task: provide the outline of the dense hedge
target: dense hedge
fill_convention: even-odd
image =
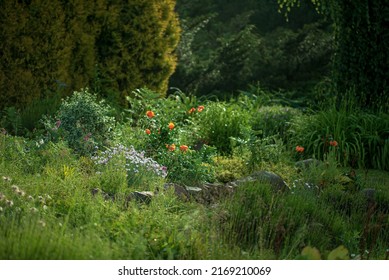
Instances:
[[[22,107],[59,89],[65,95],[84,87],[94,87],[107,97],[114,94],[122,103],[131,91],[140,87],[148,87],[164,94],[167,88],[167,82],[176,65],[174,50],[178,42],[180,30],[177,16],[174,10],[176,0],[132,0],[124,1],[114,0],[76,1],[54,0],[37,0],[33,1],[0,1],[0,107],[13,106]]]

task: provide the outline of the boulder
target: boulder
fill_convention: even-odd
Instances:
[[[166,190],[173,189],[176,196],[180,199],[184,201],[188,201],[190,196],[190,195],[186,188],[185,187],[178,184],[172,183],[165,183],[164,185],[164,189]]]
[[[115,197],[110,195],[107,193],[106,193],[100,189],[99,188],[95,188],[91,190],[91,193],[93,197],[96,197],[96,195],[100,194],[103,198],[105,201],[111,200],[109,201],[115,201]]]
[[[126,200],[126,205],[128,208],[128,202],[134,200],[142,203],[149,204],[154,196],[154,193],[150,191],[135,191],[131,193],[130,194]]]
[[[285,181],[278,175],[272,172],[268,171],[257,171],[248,176],[252,178],[256,181],[269,184],[273,187],[275,191],[284,191],[289,190],[289,188]]]
[[[213,204],[217,203],[220,199],[227,197],[232,193],[233,193],[233,187],[230,186],[226,184],[218,183],[207,183],[201,186],[201,188],[202,192],[195,196],[194,197],[196,201],[205,204]]]

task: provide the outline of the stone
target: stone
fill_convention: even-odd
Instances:
[[[289,188],[285,181],[278,175],[272,172],[268,171],[257,171],[248,176],[256,180],[257,181],[265,183],[268,183],[275,188],[276,191],[284,191],[289,190]]]
[[[165,182],[164,187],[165,190],[174,189],[174,192],[176,196],[180,199],[184,201],[188,201],[190,196],[189,193],[185,187],[174,183],[166,183]]]
[[[99,188],[95,188],[91,190],[91,192],[92,196],[94,196],[98,194],[101,190]]]
[[[93,197],[94,197],[99,194],[102,196],[105,201],[112,200],[110,201],[115,201],[115,197],[113,196],[111,196],[107,193],[106,193],[100,189],[99,188],[95,188],[91,190],[91,193]]]
[[[204,189],[197,187],[192,187],[186,186],[185,189],[191,194],[196,194],[202,191]]]
[[[154,196],[154,193],[150,191],[144,191],[138,192],[140,191],[135,191],[131,193],[130,194],[126,200],[126,205],[128,208],[128,202],[133,200],[134,199],[139,202],[147,204],[149,204]]]

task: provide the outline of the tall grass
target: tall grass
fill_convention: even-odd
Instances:
[[[236,244],[246,251],[261,258],[282,259],[293,259],[298,257],[305,246],[313,246],[326,254],[343,243],[354,255],[363,253],[362,257],[367,257],[364,250],[370,247],[369,258],[384,258],[386,251],[384,243],[388,242],[387,223],[382,219],[389,214],[382,209],[375,208],[367,212],[368,206],[366,200],[359,194],[350,194],[340,190],[337,186],[327,188],[319,197],[314,191],[300,187],[294,189],[292,193],[281,195],[274,193],[269,185],[254,183],[248,183],[239,187],[238,192],[230,199],[226,201],[222,208],[226,212],[220,225],[223,239],[229,244]],[[371,238],[373,234],[377,236],[373,239]]]
[[[389,150],[388,146],[389,132],[389,115],[383,113],[377,114],[372,114],[355,108],[351,109],[345,108],[337,109],[334,105],[328,109],[300,117],[296,117],[292,123],[290,141],[291,148],[296,145],[302,145],[305,149],[305,153],[307,157],[313,156],[319,159],[323,159],[325,154],[330,150],[330,141],[335,140],[339,144],[336,148],[338,162],[345,166],[351,165],[358,168],[376,168],[384,170],[389,170]]]

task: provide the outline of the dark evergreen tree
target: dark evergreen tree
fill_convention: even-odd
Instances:
[[[382,109],[386,111],[389,109],[389,85],[388,81],[389,73],[389,30],[388,26],[389,12],[389,2],[385,0],[312,0],[310,1],[317,6],[318,11],[325,13],[331,17],[335,25],[335,52],[333,72],[333,79],[341,100],[345,93],[350,91],[354,93],[354,97],[359,104],[372,109]],[[299,4],[301,0],[279,0],[280,6],[288,13],[292,7]]]

